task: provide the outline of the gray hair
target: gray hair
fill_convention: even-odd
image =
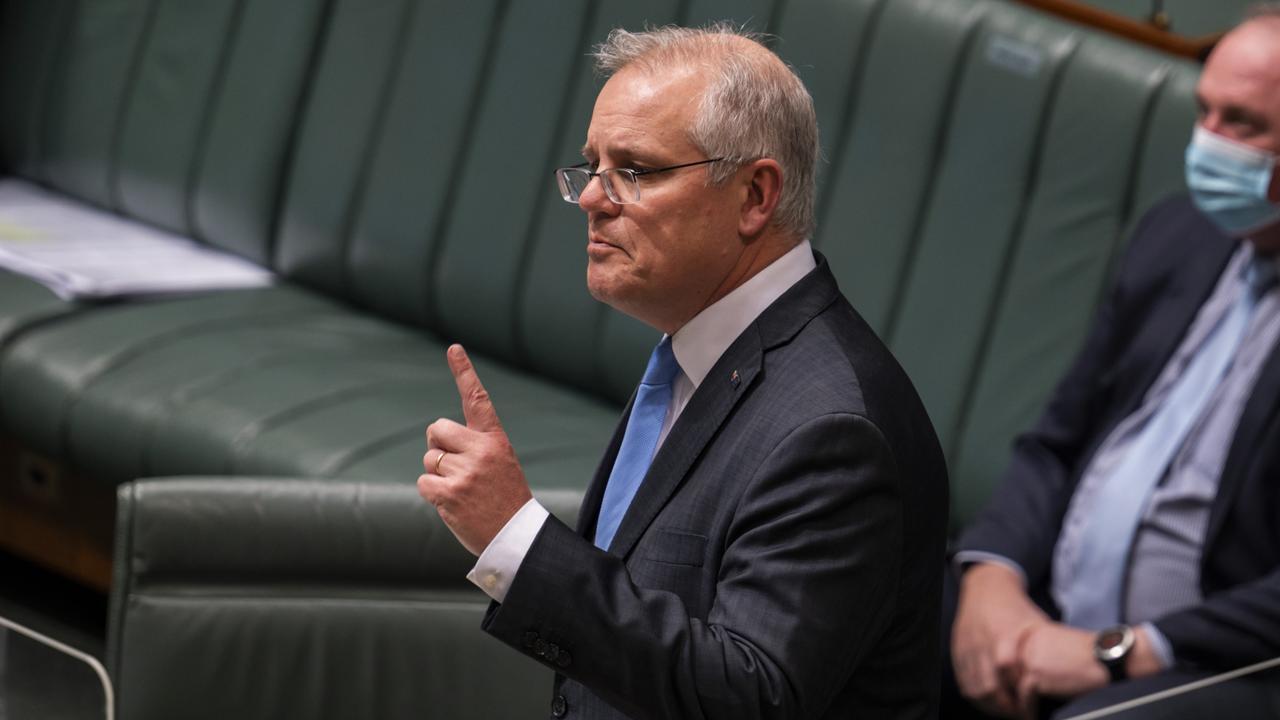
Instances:
[[[606,78],[633,64],[649,73],[676,66],[704,65],[713,73],[687,136],[708,158],[725,157],[725,162],[711,164],[708,177],[713,184],[724,183],[740,166],[760,158],[773,158],[783,167],[783,189],[771,223],[800,239],[809,238],[814,228],[815,181],[816,163],[820,151],[817,124],[811,96],[795,72],[763,45],[761,36],[724,22],[700,28],[669,26],[634,33],[615,28],[593,52],[597,71]]]

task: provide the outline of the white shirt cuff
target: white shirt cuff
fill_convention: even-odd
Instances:
[[[530,499],[503,527],[479,557],[476,564],[465,577],[498,603],[503,601],[518,570],[549,514],[547,510],[534,499]]]
[[[1001,555],[984,551],[964,551],[954,554],[952,561],[958,573],[962,571],[965,565],[980,563],[995,563],[1011,569],[1019,576],[1023,588],[1027,588],[1027,580],[1025,571],[1018,563]]]
[[[1171,644],[1165,636],[1151,622],[1145,622],[1138,625],[1139,629],[1144,630],[1154,653],[1162,669],[1170,669],[1174,663],[1174,655]]]

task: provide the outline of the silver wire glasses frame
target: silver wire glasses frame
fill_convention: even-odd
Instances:
[[[586,162],[570,167],[557,169],[555,173],[562,197],[566,202],[576,204],[592,179],[600,176],[607,196],[616,204],[628,204],[638,202],[641,196],[638,177],[720,161],[723,157],[710,159],[652,169],[610,168],[599,171],[591,171]]]

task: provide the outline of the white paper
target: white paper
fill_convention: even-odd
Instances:
[[[35,185],[16,179],[0,179],[0,267],[32,277],[64,299],[103,299],[122,296],[259,287],[272,283],[273,273],[246,260],[195,242],[191,239],[129,220],[44,190]]]

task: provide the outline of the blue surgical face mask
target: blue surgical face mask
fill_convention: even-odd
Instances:
[[[1196,206],[1227,233],[1234,236],[1242,236],[1280,221],[1280,204],[1271,202],[1267,196],[1277,159],[1274,154],[1224,137],[1197,125],[1185,156],[1187,183]]]

